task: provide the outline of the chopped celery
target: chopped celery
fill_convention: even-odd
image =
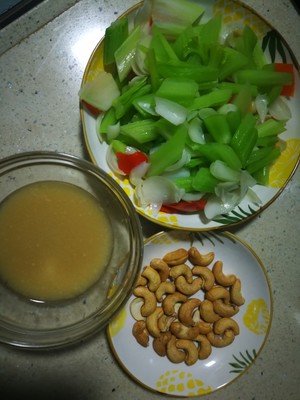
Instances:
[[[221,81],[230,76],[234,73],[238,72],[239,70],[247,65],[249,61],[247,57],[238,51],[232,48],[226,47],[224,49],[224,58],[222,63],[220,66],[220,68],[218,76]]]
[[[248,84],[242,84],[239,92],[234,99],[232,103],[236,105],[240,111],[242,116],[246,115],[249,111],[250,110],[252,105],[252,101],[251,86]]]
[[[232,94],[237,94],[244,88],[245,84],[239,84],[234,82],[230,82],[224,81],[225,82],[221,82],[216,86],[220,89],[227,89],[231,90]],[[252,97],[254,97],[258,95],[258,90],[257,86],[251,85],[247,85],[248,87],[248,89]]]
[[[255,126],[256,124],[256,120],[252,113],[247,113],[243,118],[238,128],[232,138],[230,144],[233,149],[240,159],[243,167],[247,164],[248,159],[254,148],[256,144],[258,135],[257,134],[257,130]]]
[[[114,151],[115,152],[120,152],[125,153],[126,151],[126,147],[127,147],[124,143],[119,140],[113,139],[115,140],[112,140],[111,144]]]
[[[132,104],[135,108],[143,117],[147,118],[150,116],[154,116],[158,114],[155,111],[155,95],[152,93],[150,93],[139,97],[137,97],[132,100]]]
[[[180,125],[174,134],[167,141],[160,145],[156,151],[150,155],[150,166],[147,175],[148,177],[158,175],[165,171],[166,168],[170,166],[176,162],[181,158],[184,147],[187,134],[187,130],[184,125]]]
[[[99,132],[100,134],[107,133],[107,128],[112,125],[114,125],[117,123],[117,119],[115,114],[115,110],[114,108],[110,108],[104,115],[99,128]]]
[[[106,28],[105,35],[103,55],[103,59],[104,65],[112,64],[115,60],[115,53],[117,49],[121,46],[124,41],[128,36],[128,17],[124,16],[126,17],[118,19]]]
[[[226,115],[227,122],[230,128],[231,133],[234,134],[239,126],[241,122],[241,113],[239,109],[238,109],[234,111],[229,111]]]
[[[272,86],[283,85],[287,85],[291,84],[292,80],[292,76],[290,73],[284,72],[271,71],[271,70],[244,69],[239,71],[235,74],[237,83],[247,83],[261,87]]]
[[[165,78],[162,82],[156,93],[157,97],[162,97],[186,106],[186,105],[190,104],[196,95],[198,90],[198,85],[194,80],[183,78]]]
[[[195,190],[193,186],[193,178],[190,176],[186,177],[182,177],[174,178],[172,180],[177,187],[184,189],[185,192],[188,193],[192,192]]]
[[[204,119],[204,123],[208,131],[217,143],[223,143],[227,144],[230,142],[231,138],[231,132],[230,127],[227,121],[226,115],[216,113]]]
[[[164,62],[170,60],[177,60],[178,62],[178,58],[176,54],[171,45],[166,38],[160,31],[159,29],[154,27],[153,32],[153,36],[151,42],[150,48],[152,48],[154,52],[157,61],[160,62]]]
[[[194,190],[204,193],[214,193],[216,185],[219,183],[219,180],[212,175],[209,169],[210,168],[201,167],[195,175],[192,180],[192,185]]]
[[[202,156],[206,158],[211,162],[218,160],[222,160],[230,167],[237,170],[240,170],[242,166],[241,162],[239,158],[236,154],[234,150],[230,146],[226,144],[218,143],[212,142],[214,143],[199,144],[195,145],[193,149],[195,153],[197,153]]]
[[[141,39],[141,26],[137,25],[129,34],[128,36],[119,48],[115,52],[115,60],[119,78],[122,83],[126,77],[131,69],[131,62],[135,55],[137,42]]]
[[[268,166],[274,161],[278,158],[281,152],[279,147],[272,147],[271,149],[265,148],[258,149],[253,155],[253,157],[251,161],[252,162],[247,165],[247,171],[251,174],[255,173],[263,168]],[[265,154],[262,158],[260,154],[255,154],[259,152]],[[253,158],[257,155],[256,159]]]
[[[285,121],[278,121],[273,119],[269,119],[258,125],[257,126],[258,137],[260,138],[268,136],[276,136],[285,131],[285,127],[286,123]]]
[[[212,67],[199,65],[195,65],[182,61],[177,61],[172,60],[162,63],[158,63],[157,67],[159,72],[160,76],[165,78],[169,77],[178,78],[185,78],[194,80],[198,83],[210,82],[218,80],[218,70]]]
[[[231,90],[229,89],[215,89],[209,93],[195,98],[193,102],[189,108],[191,110],[195,110],[203,108],[207,108],[211,107],[220,106],[228,102],[232,94]]]
[[[153,141],[158,137],[157,129],[155,125],[155,121],[151,119],[144,119],[138,121],[132,122],[121,126],[120,133],[133,139],[138,143],[142,144]]]
[[[152,48],[150,48],[147,53],[146,58],[148,66],[149,72],[150,81],[153,93],[154,92],[155,92],[159,86],[160,84],[160,78],[157,69],[157,62],[154,51]]]

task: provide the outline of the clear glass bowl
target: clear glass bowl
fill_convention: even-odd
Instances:
[[[0,341],[14,346],[33,349],[46,349],[60,347],[76,343],[102,329],[127,299],[131,292],[141,266],[143,253],[143,238],[140,222],[134,207],[126,194],[110,176],[89,162],[67,154],[48,152],[32,152],[19,154],[0,160],[0,203],[9,195],[23,186],[39,181],[55,180],[76,185],[92,194],[100,202],[108,217],[113,231],[113,251],[108,264],[100,279],[82,295],[68,300],[52,302],[33,302],[15,293],[0,282]]]

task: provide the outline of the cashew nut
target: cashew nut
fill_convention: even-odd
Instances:
[[[146,266],[141,275],[147,279],[148,281],[148,288],[151,292],[155,292],[158,288],[161,282],[161,279],[159,274],[156,270],[149,266]]]
[[[178,338],[183,339],[193,340],[199,334],[199,330],[197,326],[192,327],[188,327],[184,325],[180,322],[179,321],[175,321],[171,323],[170,328],[171,333]]]
[[[221,317],[231,317],[239,312],[239,307],[234,304],[225,304],[222,300],[218,299],[213,302],[213,307],[215,312]]]
[[[175,307],[176,303],[182,303],[186,301],[187,300],[187,296],[177,291],[176,291],[172,294],[170,294],[166,296],[163,300],[162,305],[164,312],[166,315],[170,316],[175,314]]]
[[[230,318],[222,318],[214,324],[214,332],[219,335],[223,335],[225,332],[225,331],[229,330],[233,331],[234,335],[238,335],[240,331],[238,323],[234,320]]]
[[[155,294],[152,292],[146,287],[142,286],[137,286],[139,287],[134,288],[133,293],[136,297],[140,297],[144,299],[144,304],[141,308],[141,312],[142,316],[146,317],[155,311],[157,303]]]
[[[157,300],[157,301],[161,302],[162,301],[165,294],[169,294],[174,293],[176,289],[174,283],[169,281],[163,281],[165,282],[161,282],[155,293]]]
[[[163,310],[161,307],[157,307],[153,313],[146,317],[146,326],[150,334],[154,337],[158,337],[160,334],[161,333],[158,326],[158,320],[163,314]]]
[[[171,362],[178,363],[180,363],[184,361],[186,357],[186,355],[184,351],[179,350],[176,346],[176,338],[173,334],[170,339],[167,343],[166,350],[167,356]]]
[[[166,356],[167,352],[167,344],[171,337],[171,332],[167,331],[160,334],[158,337],[154,338],[153,343],[152,343],[154,351],[161,357]]]
[[[201,303],[201,301],[197,298],[192,298],[190,299],[189,299],[180,306],[178,313],[178,318],[180,322],[187,326],[194,326],[195,324],[195,320],[194,322],[193,316],[195,309],[199,307]]]
[[[176,318],[172,316],[168,316],[164,314],[163,315],[159,317],[158,322],[158,327],[160,331],[161,332],[165,332],[169,330],[171,324],[175,319]]]
[[[215,286],[210,289],[210,290],[206,292],[205,296],[207,300],[214,301],[218,299],[223,299],[224,303],[227,304],[228,304],[230,299],[230,295],[229,291],[225,288],[221,286]]]
[[[232,330],[226,330],[223,335],[220,335],[216,334],[212,331],[207,334],[207,338],[211,344],[212,346],[220,348],[221,347],[225,347],[229,345],[234,341],[235,337],[235,336]]]
[[[188,251],[182,248],[181,248],[174,251],[167,253],[163,258],[163,259],[168,265],[172,266],[176,265],[183,264],[188,260]]]
[[[198,350],[198,358],[201,360],[207,359],[210,355],[212,350],[210,341],[208,340],[206,335],[200,334],[195,338],[194,337],[194,341],[196,341],[199,343]]]
[[[236,276],[233,274],[225,275],[223,272],[223,262],[221,261],[216,261],[213,266],[212,271],[215,277],[216,282],[220,285],[225,286],[232,286],[236,279]]]
[[[188,296],[190,296],[194,294],[200,290],[202,286],[203,282],[202,278],[198,278],[194,279],[192,283],[188,283],[185,277],[183,276],[179,276],[175,281],[175,285],[178,291]]]
[[[205,290],[210,290],[213,286],[215,282],[215,277],[211,270],[208,268],[204,266],[194,266],[192,270],[193,275],[195,275],[199,276],[203,279],[203,283],[202,288]]]
[[[139,344],[140,344],[144,347],[147,347],[149,344],[149,333],[147,329],[145,320],[141,321],[137,321],[134,323],[132,331],[133,335]]]
[[[144,277],[140,275],[139,276],[135,286],[137,287],[138,286],[146,286],[147,284],[147,279]]]
[[[240,306],[244,304],[245,302],[245,300],[241,293],[241,283],[240,279],[237,278],[233,285],[231,286],[230,290],[230,294],[231,302],[238,306]]]
[[[170,269],[169,277],[175,280],[178,277],[182,275],[185,276],[186,279],[188,283],[192,283],[193,279],[193,276],[191,268],[187,265],[185,264],[182,264],[174,266]]]
[[[209,323],[202,320],[199,320],[195,326],[198,327],[199,333],[205,335],[212,331],[212,325]]]
[[[133,318],[137,321],[144,320],[144,318],[141,313],[141,309],[144,303],[144,301],[142,298],[138,297],[137,297],[133,299],[130,304],[130,312]]]
[[[212,302],[206,299],[205,299],[201,302],[200,307],[200,314],[204,321],[209,322],[207,323],[212,323],[220,319],[221,318],[219,314],[218,314],[214,311],[214,307]]]
[[[167,263],[161,259],[159,258],[155,258],[150,261],[150,266],[156,270],[159,274],[162,282],[166,281],[169,275],[169,267]]]
[[[186,355],[185,360],[184,360],[187,365],[192,365],[196,363],[198,359],[198,350],[196,346],[193,341],[184,339],[178,339],[175,344],[178,349],[184,350],[184,351]]]
[[[188,257],[190,261],[193,265],[204,266],[208,266],[213,260],[215,255],[213,251],[203,255],[195,247],[191,247],[188,252]]]

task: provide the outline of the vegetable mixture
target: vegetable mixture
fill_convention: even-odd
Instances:
[[[246,196],[249,201],[259,204],[260,200],[251,188],[257,184],[268,185],[268,172],[273,162],[279,157],[285,143],[278,136],[286,130],[286,124],[291,114],[284,96],[292,96],[294,89],[293,65],[269,63],[254,31],[248,26],[223,26],[221,13],[208,20],[204,17],[204,7],[190,0],[172,0],[172,7],[169,0],[146,1],[136,14],[134,21],[130,21],[126,16],[112,23],[106,30],[104,45],[104,69],[94,80],[83,85],[79,93],[81,100],[100,111],[97,126],[99,139],[108,143],[107,163],[114,173],[128,176],[135,189],[137,204],[141,207],[151,207],[154,214],[160,211],[180,213],[203,212],[208,219],[230,212]]]

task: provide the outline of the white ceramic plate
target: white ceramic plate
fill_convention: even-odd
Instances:
[[[175,396],[189,397],[197,396],[218,390],[239,377],[249,368],[263,347],[270,328],[272,315],[272,301],[270,287],[264,268],[261,262],[252,250],[235,236],[229,233],[201,233],[176,231],[158,233],[149,239],[145,243],[143,266],[149,265],[151,258],[161,257],[168,252],[182,247],[187,249],[193,244],[202,254],[211,251],[215,252],[215,260],[220,260],[224,262],[223,270],[225,274],[232,273],[241,279],[242,285],[242,294],[246,300],[244,305],[240,307],[239,312],[233,317],[239,324],[240,332],[232,344],[224,348],[213,348],[211,355],[205,360],[198,360],[196,364],[188,367],[185,363],[175,364],[171,363],[166,357],[160,357],[153,351],[151,338],[149,346],[145,348],[138,344],[132,334],[132,328],[135,321],[131,315],[129,306],[134,297],[130,298],[125,306],[108,326],[108,336],[111,347],[118,361],[123,368],[132,378],[145,387],[151,390]]]
[[[126,192],[134,204],[138,213],[151,221],[166,227],[175,229],[198,230],[211,230],[239,224],[251,218],[259,213],[273,202],[283,190],[299,163],[300,145],[300,115],[298,111],[298,106],[300,102],[300,92],[299,67],[289,48],[277,32],[256,14],[249,9],[234,0],[198,0],[206,9],[203,21],[222,11],[224,24],[236,23],[249,24],[265,47],[265,53],[272,61],[293,63],[296,83],[295,95],[287,100],[293,116],[287,125],[287,130],[281,137],[287,141],[287,147],[272,168],[270,174],[270,182],[268,187],[257,185],[253,188],[261,200],[260,205],[243,201],[228,215],[208,221],[199,213],[189,215],[185,214],[167,214],[161,212],[154,216],[150,208],[140,208],[135,204],[134,189],[127,179],[122,179],[111,172],[106,162],[106,156],[107,144],[99,141],[96,131],[96,117],[81,103],[81,115],[86,145],[92,161],[112,176]],[[92,80],[103,67],[103,43],[101,40],[94,50],[86,67],[82,82],[83,85],[86,81]],[[128,10],[125,14],[132,18],[138,6]]]

